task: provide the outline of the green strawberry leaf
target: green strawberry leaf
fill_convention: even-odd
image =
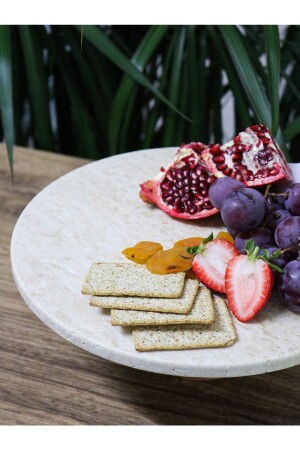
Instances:
[[[212,232],[208,237],[203,240],[202,244],[206,244],[214,239],[214,236]]]
[[[214,239],[214,236],[212,232],[207,238],[205,238],[199,246],[188,247],[186,250],[188,254],[194,255],[202,253],[203,249],[204,251],[206,247],[205,243],[206,244]]]
[[[275,259],[279,257],[281,255],[282,251],[283,250],[279,249],[277,250],[270,255],[270,259]]]
[[[199,246],[192,246],[194,247],[189,247],[186,249],[187,253],[191,254],[192,255],[198,254],[197,253],[199,249]]]
[[[255,248],[255,243],[253,239],[250,239],[252,240],[248,240],[245,244],[245,247],[244,247],[249,257],[252,254]]]
[[[269,251],[267,249],[263,249],[262,252],[262,256],[264,259],[268,259],[269,260],[271,256],[270,255]]]
[[[280,272],[282,272],[282,269],[278,266],[275,264],[269,262],[271,261],[264,261],[274,270]]]

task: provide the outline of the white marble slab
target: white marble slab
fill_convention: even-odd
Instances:
[[[135,368],[161,373],[191,377],[227,377],[251,375],[286,368],[300,363],[300,317],[284,308],[275,295],[264,309],[251,323],[244,324],[234,320],[239,339],[233,346],[227,348],[195,350],[139,353],[135,351],[130,332],[119,327],[111,327],[109,314],[101,314],[99,309],[89,306],[89,297],[81,294],[81,287],[85,276],[92,262],[97,261],[115,262],[124,260],[120,250],[141,240],[160,241],[166,248],[178,240],[189,236],[206,235],[223,227],[220,218],[216,216],[195,222],[179,221],[168,216],[158,209],[144,204],[139,197],[139,184],[156,174],[161,166],[167,163],[173,156],[175,148],[148,150],[120,155],[98,161],[78,169],[57,180],[46,188],[33,199],[21,215],[14,230],[11,247],[12,268],[16,283],[22,296],[28,305],[39,318],[56,332],[76,345],[104,358]]]

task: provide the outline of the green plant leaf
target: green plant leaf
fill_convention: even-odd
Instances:
[[[97,85],[95,75],[91,68],[91,66],[87,64],[83,53],[80,48],[81,44],[77,39],[76,31],[69,27],[64,27],[61,34],[64,39],[66,44],[71,46],[72,55],[75,61],[76,71],[78,75],[78,81],[81,81],[84,87],[86,96],[86,102],[91,110],[93,111],[94,117],[97,122],[101,135],[105,136],[108,124],[107,116],[108,117],[105,99],[103,97],[102,92]]]
[[[145,124],[145,128],[144,132],[145,136],[142,147],[145,148],[150,148],[156,136],[155,129],[158,122],[159,118],[163,118],[160,116],[161,112],[160,103],[155,100],[154,106],[150,111],[148,107],[148,118]],[[169,76],[169,71],[171,66],[173,51],[175,44],[175,33],[173,33],[171,40],[165,53],[163,53],[164,57],[163,62],[163,71],[159,81],[160,81],[159,89],[162,93],[167,85],[167,80]]]
[[[164,96],[152,84],[141,72],[118,48],[102,31],[101,29],[96,26],[89,25],[84,28],[84,37],[90,41],[95,47],[114,63],[123,71],[138,83],[143,86],[155,95],[160,100],[186,120],[191,120],[180,111]]]
[[[69,98],[70,106],[70,111],[73,121],[73,126],[76,130],[76,146],[73,151],[78,154],[85,157],[95,159],[99,157],[99,150],[94,130],[95,124],[93,121],[93,117],[90,113],[86,105],[82,96],[80,96],[80,85],[77,78],[70,60],[66,56],[64,52],[64,43],[62,43],[58,35],[58,30],[54,28],[51,37],[46,34],[46,39],[49,49],[54,57],[59,71],[63,80],[64,85]]]
[[[136,93],[137,85],[133,79],[129,75],[124,75],[114,99],[109,120],[109,141],[110,153],[114,154],[118,147],[118,140],[121,130],[123,135],[126,135],[127,130],[130,120],[134,120],[132,114],[132,110]],[[141,42],[131,59],[132,63],[136,65],[142,71],[168,30],[168,26],[151,26]],[[124,140],[121,146],[122,148],[124,145]]]
[[[13,99],[12,82],[11,53],[10,26],[4,25],[0,25],[0,102],[1,116],[4,136],[6,144],[11,173],[13,178],[13,159],[14,137]]]
[[[289,141],[293,139],[296,135],[300,133],[300,115],[299,115],[288,125],[284,131],[284,135],[286,140]]]
[[[253,239],[248,240],[245,244],[245,247],[244,247],[248,255],[251,255],[253,252],[255,248],[255,243]]]
[[[280,70],[280,43],[278,25],[265,25],[264,28],[265,39],[267,60],[268,74],[268,81],[269,95],[271,106],[271,118],[272,122],[271,129],[273,135],[276,136],[278,131],[279,123],[279,92]]]
[[[182,88],[181,83],[181,74],[183,62],[183,58],[186,35],[186,28],[183,26],[176,29],[176,36],[175,51],[173,54],[173,60],[170,80],[169,85],[169,97],[172,104],[178,104],[179,94],[184,95],[186,94],[181,92]],[[163,143],[164,146],[176,145],[178,143],[174,140],[174,136],[176,124],[176,118],[174,113],[170,112],[165,118],[164,128]]]
[[[221,25],[220,29],[226,45],[233,61],[236,70],[253,109],[259,121],[265,124],[269,128],[271,128],[271,120],[270,105],[265,92],[259,80],[247,51],[244,45],[237,27],[230,25]],[[288,160],[290,160],[289,151],[286,149],[283,135],[280,128],[276,136],[276,138]]]
[[[266,126],[271,127],[271,119],[269,102],[263,89],[259,81],[249,56],[246,50],[237,27],[230,25],[220,25],[220,30],[235,67],[237,73],[240,79],[252,107],[260,122],[266,124]]]
[[[248,108],[247,102],[245,96],[245,92],[240,80],[236,72],[233,64],[227,49],[224,45],[223,41],[219,37],[217,32],[217,28],[212,26],[208,26],[208,30],[212,39],[218,50],[225,70],[229,81],[229,85],[234,95],[235,104],[238,112],[239,118],[239,122],[242,128],[246,128],[251,122],[251,118],[249,113]]]
[[[24,58],[26,71],[28,90],[29,88],[30,101],[32,106],[34,121],[34,129],[36,137],[36,146],[43,149],[49,150],[53,150],[53,142],[50,117],[48,91],[45,69],[43,62],[43,50],[40,44],[39,36],[35,27],[24,25],[18,27],[20,35]]]
[[[214,239],[214,234],[212,233],[210,233],[210,235],[202,241],[202,244],[206,244]]]

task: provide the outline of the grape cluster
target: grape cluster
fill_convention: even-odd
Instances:
[[[300,313],[300,183],[294,183],[282,193],[270,193],[268,189],[265,196],[253,188],[247,188],[243,183],[229,177],[223,177],[216,180],[211,186],[208,192],[211,204],[221,211],[221,217],[228,231],[235,239],[235,246],[241,253],[245,253],[245,243],[252,238],[256,246],[260,247],[259,254],[262,254],[264,249],[268,251],[271,257],[270,261],[280,267],[282,271],[278,278],[278,285],[283,303],[292,311]],[[276,252],[276,258],[271,256]],[[282,250],[278,257],[278,250]]]

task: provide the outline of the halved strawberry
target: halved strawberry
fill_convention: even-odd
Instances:
[[[221,293],[225,293],[225,274],[228,262],[233,258],[239,255],[239,251],[235,248],[233,244],[224,239],[215,239],[212,241],[207,242],[207,238],[198,248],[198,249],[192,263],[192,270],[200,281],[208,287],[213,290]]]
[[[271,294],[274,281],[274,276],[270,265],[262,259],[256,259],[256,254],[254,257],[250,254],[246,255],[240,255],[235,257],[229,261],[225,276],[225,285],[229,308],[238,320],[242,322],[246,322],[252,319],[263,307],[269,299]]]

